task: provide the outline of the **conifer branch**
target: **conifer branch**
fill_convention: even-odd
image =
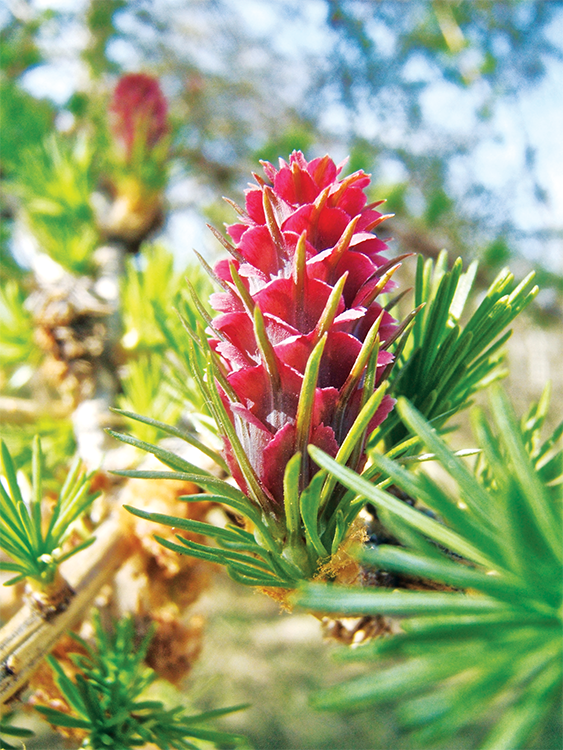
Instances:
[[[56,614],[51,620],[45,620],[34,605],[25,603],[18,612],[0,631],[0,702],[3,706],[24,686],[35,670],[50,652],[62,635],[74,625],[87,611],[103,584],[110,580],[115,571],[120,567],[132,551],[131,546],[123,532],[116,515],[107,519],[96,531],[96,540],[89,548],[87,554],[78,554],[73,560],[61,565],[62,572],[74,592],[66,610]]]

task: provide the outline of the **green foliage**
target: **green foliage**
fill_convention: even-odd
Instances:
[[[140,259],[129,257],[122,283],[122,318],[124,326],[123,344],[129,356],[122,380],[122,393],[116,401],[120,408],[173,422],[177,422],[182,410],[181,401],[162,377],[165,364],[166,341],[158,324],[155,307],[162,298],[173,300],[178,296],[181,279],[181,275],[173,270],[173,255],[162,246],[144,246]],[[142,440],[155,440],[163,434],[149,424],[135,423],[135,433]]]
[[[118,68],[117,64],[109,60],[107,54],[107,45],[116,32],[114,18],[117,12],[127,6],[126,0],[107,0],[102,3],[92,3],[88,6],[86,18],[90,37],[90,43],[88,47],[83,53],[83,57],[88,64],[93,78],[98,79],[106,72],[116,72]]]
[[[511,255],[511,250],[509,245],[504,237],[500,236],[496,238],[486,246],[483,252],[482,259],[483,264],[487,267],[496,269],[507,263]]]
[[[444,215],[451,211],[453,205],[453,201],[442,188],[437,188],[428,198],[424,219],[428,226],[432,226],[437,225],[444,217]]]
[[[22,367],[31,368],[38,363],[39,353],[33,339],[33,328],[31,315],[24,306],[26,296],[20,284],[14,279],[0,281],[0,366],[11,372]]]
[[[46,101],[38,101],[21,89],[12,81],[3,77],[0,81],[0,96],[2,100],[2,106],[0,110],[0,125],[2,132],[2,154],[1,161],[2,167],[7,175],[19,173],[20,164],[19,160],[24,152],[31,146],[38,146],[49,131],[52,126],[54,115],[52,108]]]
[[[530,274],[516,286],[512,274],[506,269],[499,274],[480,303],[463,324],[462,320],[472,291],[477,268],[475,261],[462,273],[462,262],[459,258],[447,272],[447,253],[443,251],[435,264],[431,259],[418,258],[415,294],[415,308],[425,305],[415,318],[410,335],[402,340],[396,352],[396,361],[390,375],[390,393],[395,397],[403,396],[409,399],[435,427],[440,428],[454,415],[468,406],[474,394],[506,374],[502,366],[503,355],[501,348],[510,335],[510,331],[504,332],[514,319],[536,296],[538,289],[533,283],[534,274]],[[405,436],[406,430],[397,413],[393,413],[384,423],[372,440],[384,438],[388,450],[397,445]]]
[[[9,279],[18,279],[24,276],[23,270],[16,261],[11,253],[10,246],[11,231],[13,224],[9,221],[5,220],[0,223],[0,282]],[[10,214],[0,198],[0,211],[5,215]]]
[[[178,422],[184,408],[184,404],[178,393],[174,391],[163,372],[165,365],[164,357],[155,352],[144,352],[137,358],[129,361],[124,374],[121,380],[122,392],[117,398],[117,403],[120,409],[136,412],[174,424]],[[148,423],[134,422],[135,434],[141,439],[147,441],[154,441],[163,436],[163,431]]]
[[[56,683],[72,709],[72,715],[44,706],[35,706],[55,726],[79,728],[89,732],[83,746],[95,750],[125,750],[151,743],[164,750],[193,750],[199,748],[191,740],[203,740],[221,748],[232,748],[245,745],[245,739],[238,735],[213,730],[205,727],[209,720],[245,708],[240,706],[216,710],[193,716],[185,716],[182,706],[167,710],[161,702],[148,699],[144,694],[157,677],[144,661],[153,632],[148,633],[140,643],[136,636],[133,617],[128,617],[116,623],[113,632],[107,632],[102,628],[99,616],[94,616],[96,643],[94,648],[76,635],[72,635],[88,652],[87,656],[73,654],[71,657],[79,671],[72,681],[53,657],[48,658],[55,675]]]
[[[3,585],[12,585],[24,579],[31,579],[41,588],[48,587],[54,580],[58,565],[95,541],[93,537],[87,538],[78,544],[63,550],[63,546],[72,531],[74,522],[81,516],[96,497],[89,489],[91,477],[83,472],[79,459],[75,460],[52,510],[46,512],[42,494],[42,454],[40,440],[36,437],[33,445],[31,498],[26,502],[19,487],[14,464],[6,445],[1,441],[1,458],[4,481],[0,483],[0,542],[3,550],[12,560],[8,562],[0,562],[0,570],[18,573]]]
[[[204,415],[206,410],[190,369],[185,362],[185,332],[178,312],[190,321],[194,321],[194,311],[181,289],[184,275],[189,278],[200,299],[208,297],[211,289],[208,278],[199,265],[191,265],[181,273],[174,270],[173,254],[160,245],[143,247],[140,258],[128,260],[122,287],[122,314],[124,325],[123,345],[128,354],[128,360],[122,382],[123,392],[116,402],[121,409],[176,424],[187,403],[195,414],[195,421],[202,426],[207,421]],[[162,430],[147,422],[136,421],[134,428],[136,437],[151,442],[162,436]],[[174,306],[177,312],[165,315],[162,307],[165,299],[167,310]],[[197,414],[203,415],[203,423],[198,418]]]
[[[254,154],[252,161],[255,163],[262,159],[270,162],[276,164],[281,154],[290,154],[295,150],[299,150],[306,154],[314,144],[314,130],[309,122],[305,124],[297,121],[290,124],[284,131],[274,134],[267,143],[262,144],[258,153]]]
[[[8,742],[3,735],[8,736],[11,738],[28,738],[32,737],[34,733],[28,729],[13,726],[12,721],[14,717],[13,712],[0,716],[0,750],[19,750],[20,746],[13,745]]]
[[[43,144],[27,149],[22,156],[12,188],[22,201],[22,206],[27,224],[39,244],[40,249],[72,273],[83,274],[92,270],[92,254],[98,243],[98,237],[90,197],[95,187],[95,176],[93,172],[93,154],[91,146],[86,139],[52,134]]]
[[[34,37],[39,25],[37,21],[26,24],[14,18],[0,30],[0,68],[10,76],[15,77],[24,70],[41,62],[41,54],[35,42]]]
[[[438,742],[452,742],[456,736],[476,724],[482,736],[484,722],[496,720],[478,746],[487,750],[524,747],[535,730],[557,709],[562,683],[562,578],[561,489],[563,477],[563,452],[556,447],[563,431],[563,424],[543,443],[538,435],[547,410],[545,396],[519,424],[505,395],[495,386],[491,395],[492,422],[479,409],[474,412],[475,432],[482,450],[474,472],[446,446],[443,440],[418,411],[402,398],[398,408],[406,427],[432,452],[457,486],[453,493],[424,473],[409,471],[384,456],[373,456],[382,477],[386,477],[417,502],[435,512],[437,521],[364,480],[315,449],[310,449],[316,461],[353,491],[372,503],[403,546],[382,545],[359,553],[362,564],[440,583],[451,589],[443,591],[406,591],[312,585],[305,587],[299,598],[300,606],[316,611],[403,617],[400,635],[371,642],[341,655],[342,660],[375,663],[378,670],[320,692],[313,701],[321,709],[354,710],[400,698],[398,717],[417,748]]]
[[[217,427],[211,415],[210,406],[197,382],[195,366],[200,372],[206,368],[207,356],[205,349],[195,348],[192,352],[187,344],[186,330],[192,330],[199,325],[202,318],[209,320],[209,309],[206,302],[202,301],[208,299],[211,289],[209,279],[200,266],[190,266],[186,271],[186,279],[188,283],[189,295],[183,290],[174,300],[176,308],[174,315],[167,314],[160,303],[155,303],[154,308],[157,322],[166,341],[168,358],[170,365],[168,372],[171,384],[190,409],[190,420],[211,445],[217,444]]]
[[[172,305],[179,295],[183,274],[175,271],[173,254],[160,244],[144,245],[139,257],[128,257],[121,290],[122,316],[124,333],[123,344],[128,352],[151,351],[164,349],[166,341],[157,319],[157,310],[165,299],[167,305]],[[187,269],[186,274],[191,275],[193,269]]]
[[[33,444],[35,435],[39,436],[41,443],[43,456],[42,463],[42,483],[45,490],[56,493],[58,487],[64,482],[66,471],[76,451],[76,443],[71,419],[58,415],[53,415],[48,412],[42,413],[33,412],[30,423],[14,424],[7,420],[0,426],[0,438],[6,443],[15,466],[27,476],[31,476],[32,471]]]

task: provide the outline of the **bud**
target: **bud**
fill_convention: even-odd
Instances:
[[[135,152],[149,152],[168,132],[167,118],[168,106],[160,87],[158,80],[146,74],[139,73],[123,75],[116,86],[110,106],[110,127],[116,142],[123,151],[127,162],[131,161]]]
[[[109,239],[123,242],[131,252],[136,252],[144,239],[162,224],[163,219],[164,189],[167,177],[168,138],[167,103],[162,93],[158,80],[146,74],[139,73],[123,75],[116,86],[109,109],[109,127],[113,142],[113,148],[110,152],[111,165],[107,183],[110,200],[99,192],[94,198],[98,224],[103,234]]]

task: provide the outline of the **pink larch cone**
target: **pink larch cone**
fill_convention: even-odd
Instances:
[[[109,151],[109,173],[106,178],[112,203],[99,205],[97,219],[103,234],[113,240],[121,240],[130,252],[137,252],[142,241],[163,223],[164,191],[167,178],[167,165],[169,142],[168,106],[157,79],[142,73],[132,73],[122,76],[115,87],[109,109],[109,128],[111,135],[112,147]]]
[[[339,180],[340,170],[328,156],[307,162],[301,152],[293,152],[288,163],[280,159],[279,170],[266,162],[263,166],[268,182],[255,175],[257,184],[246,191],[246,211],[240,210],[240,222],[227,228],[233,244],[223,240],[233,258],[218,262],[214,270],[224,290],[213,295],[210,302],[219,315],[214,319],[211,346],[219,355],[230,389],[221,388],[222,399],[271,510],[283,505],[284,472],[291,457],[312,443],[334,457],[370,393],[364,393],[366,337],[371,341],[378,326],[379,348],[375,381],[370,381],[372,393],[393,356],[384,348],[396,331],[396,323],[377,301],[378,294],[391,288],[389,268],[393,265],[381,255],[388,246],[372,232],[385,217],[367,202],[365,191],[371,180],[362,170]],[[313,399],[305,399],[302,389],[307,366],[321,341],[324,345]],[[363,439],[387,417],[395,401],[386,395],[368,424]],[[249,488],[229,442],[225,437],[225,452],[232,472],[243,492]],[[301,489],[306,487],[317,467],[304,461]],[[361,469],[365,459],[363,443],[356,453],[353,468]],[[302,413],[308,403],[310,413]]]
[[[124,151],[127,161],[131,160],[135,149],[150,151],[168,132],[167,116],[168,106],[157,79],[146,74],[140,73],[133,73],[122,76],[119,81],[114,91],[110,107],[110,123],[113,136]]]

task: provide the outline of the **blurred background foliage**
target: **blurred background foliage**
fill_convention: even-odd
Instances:
[[[165,223],[127,266],[122,289],[124,338],[127,360],[118,406],[166,421],[175,421],[186,399],[197,398],[187,371],[183,382],[175,381],[168,363],[181,364],[181,323],[169,314],[172,304],[189,317],[182,279],[187,275],[204,300],[208,293],[205,279],[192,269],[193,247],[210,259],[222,249],[204,225],[234,221],[233,211],[220,198],[226,193],[242,204],[247,176],[261,158],[275,161],[297,147],[311,158],[329,151],[336,161],[350,157],[346,170],[364,169],[373,175],[371,199],[387,198],[386,210],[397,215],[383,225],[397,252],[414,251],[435,259],[445,246],[453,257],[481,260],[477,282],[483,289],[507,263],[518,279],[534,267],[541,292],[512,356],[517,409],[541,391],[550,373],[554,378],[554,411],[560,406],[563,374],[554,366],[560,349],[563,286],[561,148],[558,102],[563,71],[563,3],[559,0],[377,0],[103,0],[9,0],[0,7],[0,210],[2,221],[0,232],[0,390],[11,397],[27,397],[37,360],[30,315],[25,303],[29,289],[26,271],[39,244],[72,273],[85,274],[100,239],[93,231],[92,190],[106,190],[107,110],[110,93],[121,73],[143,71],[158,76],[170,106],[172,141]],[[211,621],[205,651],[189,682],[201,707],[251,700],[252,713],[233,716],[232,728],[248,733],[256,748],[403,747],[407,744],[384,711],[361,717],[313,715],[306,701],[312,690],[342,677],[341,667],[333,665],[310,617],[280,618],[275,604],[222,580],[201,606]],[[18,466],[28,466],[32,432],[42,433],[48,483],[53,482],[60,459],[75,450],[71,421],[44,412],[25,422],[0,427]],[[139,439],[156,440],[152,426],[139,424]],[[470,735],[458,737],[458,750],[474,744]],[[46,747],[43,737],[30,741],[27,747]]]
[[[241,191],[258,158],[274,159],[298,147],[311,154],[328,150],[338,158],[351,154],[349,169],[363,168],[374,174],[373,195],[387,197],[389,209],[399,214],[387,230],[400,241],[402,248],[434,255],[443,247],[453,248],[468,259],[479,256],[487,262],[482,273],[489,278],[501,266],[517,257],[523,267],[534,264],[540,273],[542,311],[556,315],[562,290],[561,245],[562,227],[554,220],[562,199],[550,150],[557,147],[554,97],[562,69],[563,4],[557,0],[514,0],[509,2],[428,0],[361,2],[350,0],[292,0],[236,2],[232,0],[66,2],[8,2],[1,14],[2,178],[7,181],[32,147],[40,144],[54,125],[67,136],[88,121],[102,163],[104,129],[91,126],[104,118],[108,90],[122,71],[147,70],[159,76],[171,106],[174,142],[169,198],[171,210],[165,232],[175,241],[175,255],[188,256],[192,248],[185,240],[186,225],[197,237],[205,213],[215,220],[228,215],[218,201],[223,192]],[[9,192],[2,209],[7,218],[14,201]]]

